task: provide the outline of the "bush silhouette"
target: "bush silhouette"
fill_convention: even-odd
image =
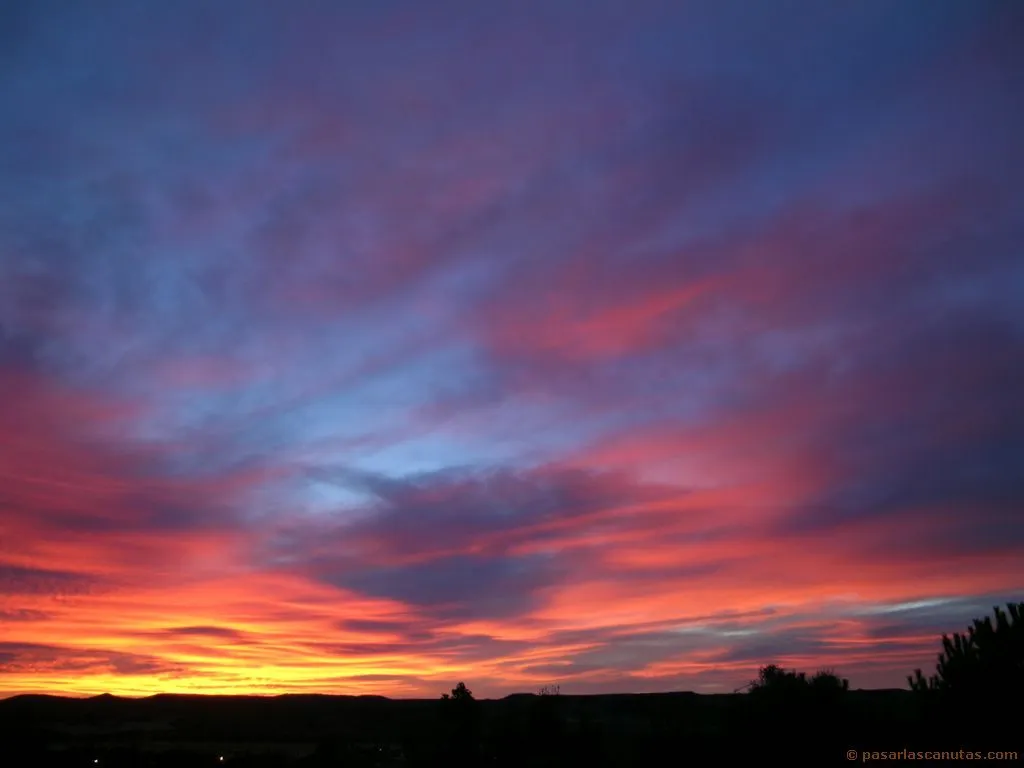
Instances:
[[[452,689],[450,694],[446,693],[443,693],[441,698],[446,701],[450,700],[460,702],[475,701],[471,690],[468,689],[464,682],[459,682],[456,687]]]
[[[760,668],[758,678],[750,682],[750,692],[756,694],[762,694],[767,693],[775,695],[786,693],[799,692],[806,690],[808,683],[805,673],[786,670],[774,664],[770,664]]]
[[[764,739],[770,739],[781,730],[792,728],[796,722],[806,731],[808,740],[820,743],[828,742],[833,746],[841,741],[839,731],[846,718],[848,681],[829,670],[819,671],[809,678],[806,673],[788,670],[771,663],[759,669],[758,678],[749,683],[749,692],[738,704],[738,718],[733,725],[733,736],[747,739],[750,747]]]
[[[831,700],[839,697],[849,690],[849,680],[840,676],[830,669],[818,670],[809,680],[808,685],[813,697],[818,700]]]
[[[939,654],[935,674],[926,678],[918,668],[908,679],[911,689],[923,694],[947,694],[952,696],[979,697],[1020,695],[1024,680],[1024,602],[1015,604],[1009,603],[1005,612],[996,605],[994,609],[995,622],[989,617],[975,620],[964,634],[954,633],[952,637],[944,634],[942,638],[943,651]]]
[[[758,678],[749,684],[750,693],[760,696],[810,696],[816,698],[838,696],[849,689],[849,681],[837,675],[833,670],[825,669],[818,671],[809,679],[806,673],[786,670],[773,664],[760,668]]]

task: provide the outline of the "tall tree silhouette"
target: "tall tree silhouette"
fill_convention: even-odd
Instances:
[[[975,620],[965,633],[944,634],[935,674],[926,677],[919,668],[907,678],[911,688],[917,693],[923,715],[945,732],[986,740],[1009,736],[1020,724],[1016,720],[1024,707],[1024,603],[1008,603],[1005,611],[997,606],[993,609],[994,616]]]
[[[919,668],[907,679],[912,689],[921,692],[944,692],[967,695],[995,695],[1006,694],[1019,696],[1024,683],[1024,603],[1008,603],[1006,611],[994,606],[995,623],[990,616],[975,620],[965,633],[954,633],[951,637],[944,634],[942,638],[943,651],[939,654],[935,674],[925,677]]]

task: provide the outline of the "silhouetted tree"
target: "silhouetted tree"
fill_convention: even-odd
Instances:
[[[475,759],[479,756],[480,746],[480,722],[479,703],[474,698],[471,691],[463,682],[459,682],[450,694],[446,693],[441,696],[443,726],[445,739],[448,743],[446,752],[451,759]]]
[[[917,693],[922,716],[944,732],[980,738],[1008,735],[1015,714],[1022,710],[1024,686],[1024,603],[1008,603],[1005,611],[996,605],[993,610],[995,621],[990,617],[975,619],[966,632],[942,636],[942,651],[939,655],[935,674],[926,677],[919,668],[907,678],[912,690]]]
[[[769,664],[759,669],[758,678],[749,683],[750,693],[778,693],[804,690],[807,685],[806,674],[786,670],[774,664]]]
[[[750,693],[775,695],[784,694],[792,694],[797,695],[808,694],[832,696],[849,690],[849,681],[837,675],[833,670],[827,669],[819,670],[809,680],[806,673],[787,670],[772,664],[760,668],[758,678],[749,684]]]
[[[459,682],[455,688],[451,689],[451,693],[443,693],[441,699],[445,701],[474,701],[472,693],[466,686],[464,682]]]
[[[979,695],[1020,694],[1024,681],[1024,602],[1015,604],[1009,603],[1006,611],[994,606],[995,624],[990,617],[975,620],[965,634],[955,633],[950,637],[944,634],[942,638],[943,650],[939,655],[935,674],[926,678],[918,668],[908,679],[911,689],[920,692],[948,692],[952,694]]]
[[[840,732],[847,713],[848,681],[830,670],[821,670],[808,679],[807,673],[790,670],[772,664],[759,668],[758,678],[749,683],[749,691],[736,732],[737,736],[751,737],[750,745],[774,737],[780,730],[791,728],[796,722],[806,731],[808,741],[834,746],[842,740]]]
[[[473,701],[474,699],[472,693],[463,682],[459,682],[455,688],[451,691],[451,698],[456,701]]]
[[[809,687],[814,695],[819,698],[825,697],[830,698],[836,697],[849,690],[849,680],[841,677],[833,670],[829,669],[822,669],[815,673],[809,680]]]

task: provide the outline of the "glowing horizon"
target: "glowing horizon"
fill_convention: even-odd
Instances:
[[[342,693],[434,698],[461,680],[485,699],[559,683],[563,693],[736,690],[768,662],[806,671],[833,667],[856,687],[902,687],[914,668],[932,669],[942,636],[1024,594],[1024,298],[1021,8],[1000,2],[798,3],[781,10],[714,2],[522,2],[498,8],[451,0],[422,4],[235,2],[25,6],[11,12],[0,61],[0,398],[0,694]]]

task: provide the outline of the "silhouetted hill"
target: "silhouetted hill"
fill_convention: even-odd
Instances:
[[[618,766],[654,764],[663,754],[754,756],[807,757],[821,764],[844,762],[846,749],[961,748],[968,747],[956,733],[931,733],[919,715],[912,692],[904,690],[849,691],[840,705],[802,709],[800,705],[740,694],[703,695],[690,692],[583,696],[516,694],[498,700],[469,700],[468,708],[446,707],[438,700],[392,700],[384,697],[295,694],[276,696],[214,696],[163,694],[137,699],[107,695],[80,699],[22,694],[0,702],[0,737],[17,765],[86,765],[98,758],[104,766],[223,765],[241,766],[434,765],[459,758],[464,765],[567,765]],[[984,748],[1012,748],[1009,742]]]

